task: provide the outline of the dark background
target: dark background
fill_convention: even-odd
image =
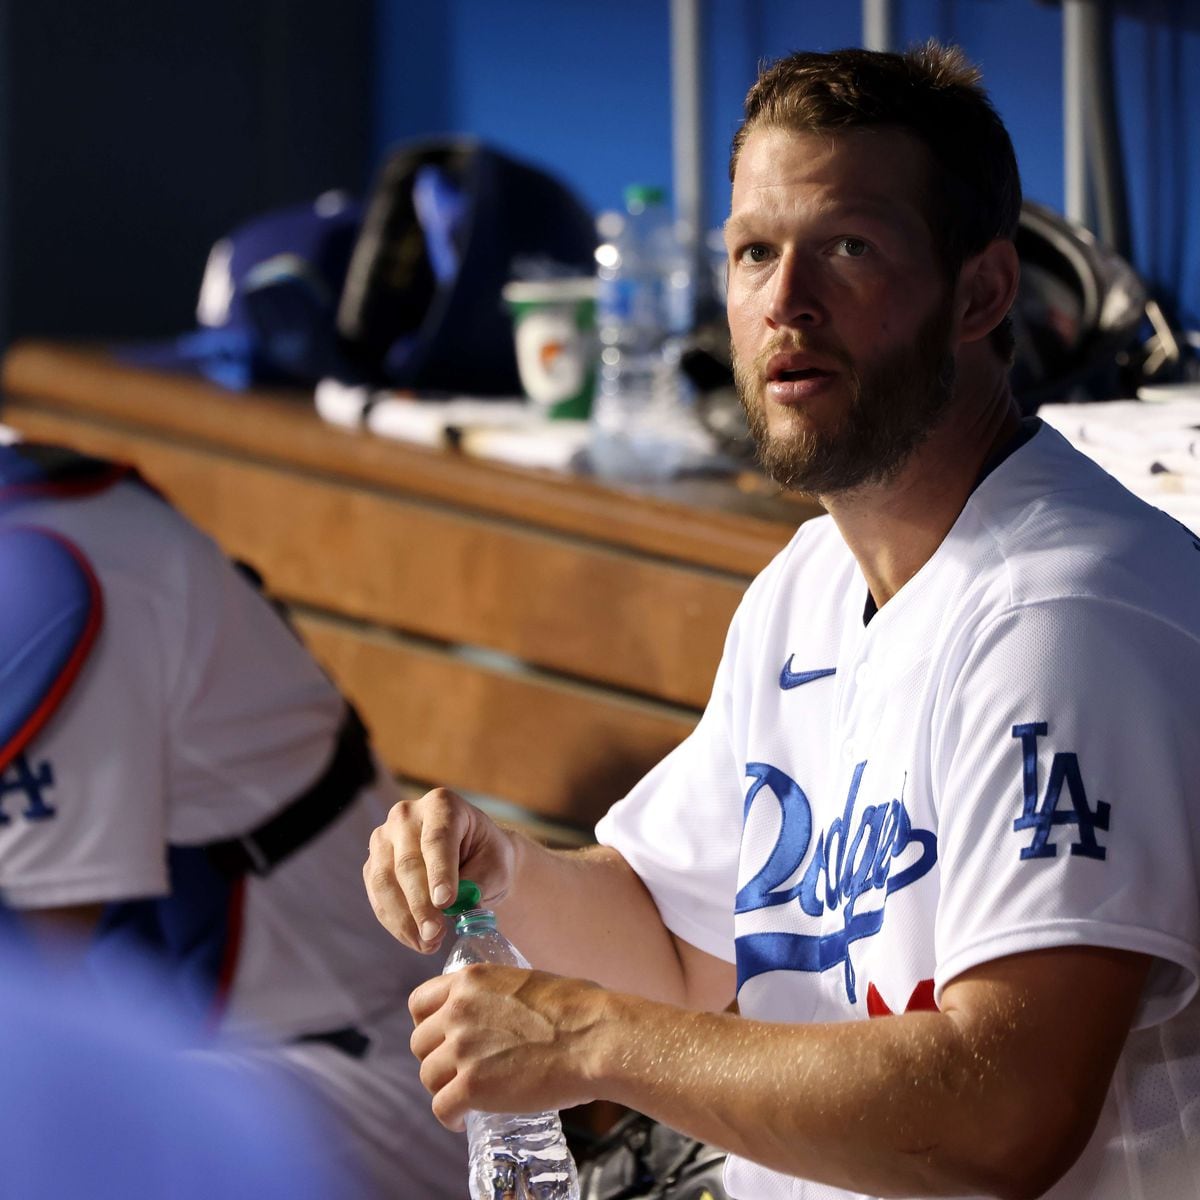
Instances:
[[[363,194],[388,147],[411,136],[469,132],[560,174],[593,210],[617,206],[626,182],[670,182],[669,0],[165,0],[0,0],[0,345],[16,336],[151,337],[189,329],[206,254],[214,241],[249,216],[338,187]],[[1171,314],[1193,329],[1200,321],[1200,0],[1142,0],[1117,4],[1115,62],[1136,264]],[[1033,0],[896,0],[900,43],[934,37],[958,41],[983,68],[986,82],[1013,135],[1030,197],[1062,210],[1061,11]],[[727,201],[727,145],[758,61],[798,48],[828,49],[861,42],[860,5],[809,0],[704,0],[707,216],[717,226]]]

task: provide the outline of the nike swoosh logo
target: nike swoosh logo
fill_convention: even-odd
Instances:
[[[780,673],[779,682],[782,690],[788,690],[806,684],[815,680],[835,675],[837,668],[828,668],[796,672],[791,669],[793,656],[790,656]]]

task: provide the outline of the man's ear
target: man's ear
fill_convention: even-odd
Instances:
[[[968,259],[960,270],[958,290],[960,308],[959,343],[980,341],[999,325],[1014,303],[1017,295],[1020,271],[1018,254],[1012,240],[996,238],[978,254]]]

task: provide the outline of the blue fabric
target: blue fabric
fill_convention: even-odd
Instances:
[[[0,529],[0,766],[22,747],[16,740],[62,675],[98,616],[98,595],[85,568],[64,542],[41,530],[20,527]]]
[[[463,220],[468,212],[468,199],[462,188],[456,185],[443,168],[434,164],[424,164],[416,170],[413,186],[413,200],[415,212],[425,238],[426,252],[438,284],[451,283],[457,274],[460,263],[460,254],[456,244]]]
[[[193,371],[232,391],[270,383],[310,384],[329,374],[353,382],[354,370],[345,360],[336,336],[336,308],[361,221],[361,206],[353,200],[325,200],[264,213],[234,230],[226,238],[230,292],[228,309],[220,322],[165,342],[138,343],[114,348],[117,358],[150,369]]]
[[[343,295],[338,325],[367,370],[378,368],[380,384],[430,395],[516,396],[520,394],[511,315],[501,298],[502,286],[516,277],[541,273],[591,275],[594,271],[595,227],[591,216],[555,177],[469,138],[449,138],[399,146],[383,165],[363,229],[377,240],[373,264],[369,263],[370,240],[361,240],[357,251],[370,269],[368,285]],[[423,271],[410,262],[413,219],[419,230]],[[403,246],[405,270],[393,270],[393,258]]]
[[[252,386],[256,378],[256,340],[250,329],[240,328],[199,329],[166,342],[137,343],[120,348],[116,355],[120,359],[146,368],[171,371],[184,370],[195,372],[230,390],[244,390]]]
[[[0,506],[5,504],[4,492],[13,489],[46,482],[46,474],[44,466],[32,456],[22,453],[19,445],[0,446]]]
[[[214,869],[203,847],[168,847],[169,894],[163,897],[111,904],[106,909],[88,951],[89,964],[97,978],[106,979],[127,974],[131,960],[158,963],[155,974],[145,976],[143,983],[152,990],[162,989],[173,1007],[202,1029],[213,1018],[220,1000],[218,986],[229,939],[231,907],[236,886]]]
[[[321,302],[331,321],[361,222],[361,204],[344,197],[340,202],[324,205],[319,202],[302,204],[272,211],[253,218],[229,234],[230,254],[230,272],[234,289],[227,320],[221,328],[254,328],[253,316],[245,306],[246,287],[255,285],[254,274],[264,264],[285,256],[304,265],[312,284],[314,294]]]
[[[49,975],[0,939],[0,1026],[4,1031],[4,1065],[0,1079],[0,1196],[29,1200],[166,1198],[173,1200],[259,1200],[280,1195],[292,1200],[346,1200],[359,1195],[334,1167],[313,1113],[282,1075],[208,1055],[183,1055],[187,1042],[171,1009],[148,1004],[131,1005],[101,1000],[81,976]]]

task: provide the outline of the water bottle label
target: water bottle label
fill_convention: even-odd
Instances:
[[[676,269],[667,276],[664,283],[664,294],[663,305],[667,330],[671,335],[682,336],[691,332],[694,321],[695,298],[692,278],[689,272],[683,269]]]
[[[661,336],[662,324],[662,285],[659,279],[652,277],[637,282],[631,302],[631,317],[633,321],[644,334],[647,340],[652,343]]]
[[[597,295],[597,319],[621,322],[629,322],[634,318],[637,288],[636,281],[626,278],[617,278],[601,281]]]

